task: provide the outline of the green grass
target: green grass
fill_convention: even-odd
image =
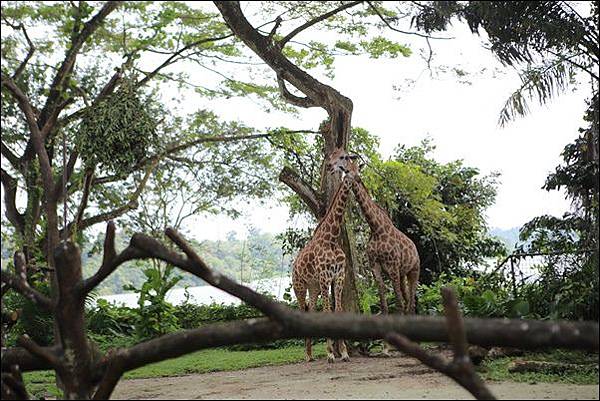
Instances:
[[[536,383],[540,382],[551,383],[588,384],[598,384],[599,382],[597,366],[598,362],[598,354],[589,353],[578,351],[555,350],[543,352],[527,353],[520,357],[506,357],[484,362],[478,370],[485,379],[497,381],[506,381]],[[536,372],[514,373],[508,372],[508,368],[511,362],[518,359],[533,361],[558,362],[584,365],[587,367],[563,374]]]
[[[203,350],[177,358],[155,363],[129,372],[124,375],[125,379],[147,378],[173,376],[233,370],[238,370],[261,366],[278,365],[304,361],[304,346],[290,346],[285,348],[247,351],[231,351],[220,348]],[[23,375],[28,390],[33,397],[52,396],[58,396],[58,391],[54,384],[54,371],[42,371],[38,372],[28,372]],[[317,359],[325,356],[325,344],[318,343],[313,346],[313,354]]]

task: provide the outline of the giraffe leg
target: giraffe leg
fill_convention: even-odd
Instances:
[[[335,277],[334,295],[335,297],[335,312],[343,312],[342,296],[343,292],[344,282],[344,269],[342,265]],[[350,360],[344,339],[338,340],[338,344],[341,355],[341,359],[346,362]]]
[[[387,314],[389,313],[387,301],[386,296],[387,291],[383,279],[380,265],[373,262],[371,263],[373,275],[378,287],[379,294],[380,300],[380,306],[382,314]],[[390,347],[388,343],[384,340],[382,353],[385,357],[390,355],[389,351]]]
[[[330,300],[330,296],[331,278],[325,278],[321,278],[320,286],[321,294],[323,302],[323,312],[328,313],[332,312]],[[329,363],[333,363],[335,360],[334,350],[333,345],[333,341],[329,338],[325,341],[327,341],[327,359]]]
[[[295,283],[294,282],[293,286],[295,294],[297,299],[299,310],[303,311],[307,311],[306,304],[306,295],[307,289],[303,284]],[[312,338],[305,338],[305,358],[307,362],[314,360],[312,356]]]
[[[407,277],[408,285],[409,302],[408,313],[411,314],[416,314],[416,291],[418,284],[420,272],[419,265],[417,267],[409,272]]]
[[[376,283],[378,287],[380,302],[380,306],[382,314],[389,314],[386,296],[386,289],[384,281],[382,276],[381,267],[376,263],[371,263],[372,267],[372,272]]]
[[[309,297],[308,308],[308,312],[314,312],[316,308],[317,301],[319,293],[319,289],[316,287],[309,287],[308,292]],[[307,362],[315,361],[312,355],[312,339],[307,339],[305,344],[307,351],[307,359],[306,357]]]
[[[404,301],[405,295],[403,294],[404,292],[402,277],[400,274],[390,275],[394,290],[398,307],[399,314],[405,314],[406,308]]]
[[[401,282],[400,284],[402,289],[402,293],[404,301],[404,308],[405,314],[407,314],[409,309],[410,301],[410,291],[408,283],[408,278],[406,274],[402,274],[400,277]]]

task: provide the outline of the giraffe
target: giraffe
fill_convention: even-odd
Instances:
[[[300,310],[315,311],[318,295],[322,296],[324,312],[331,312],[330,295],[330,288],[334,283],[335,312],[342,312],[342,292],[344,285],[345,263],[345,254],[339,242],[342,221],[345,208],[354,177],[352,173],[345,175],[325,215],[316,228],[312,237],[303,249],[299,253],[293,264],[292,277],[292,284]],[[313,361],[311,339],[307,338],[305,342],[306,362]],[[339,347],[342,361],[350,361],[344,340],[339,340]],[[331,339],[327,339],[327,358],[330,363],[334,362],[333,343]],[[309,297],[308,305],[306,301],[307,290]]]
[[[372,272],[378,287],[382,313],[388,314],[388,307],[386,299],[386,288],[383,280],[382,273],[386,273],[392,282],[399,309],[404,313],[415,314],[415,299],[420,270],[420,259],[414,242],[394,226],[392,221],[387,212],[372,199],[360,177],[357,164],[352,161],[358,156],[350,156],[342,149],[338,149],[330,156],[328,168],[352,174],[356,177],[352,183],[352,189],[371,230],[371,235],[366,250]],[[383,354],[388,354],[388,346],[385,342]]]

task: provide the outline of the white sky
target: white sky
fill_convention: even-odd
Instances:
[[[531,111],[529,116],[517,119],[502,130],[497,124],[499,113],[508,96],[521,84],[516,72],[504,69],[491,53],[482,47],[483,39],[471,34],[464,23],[446,33],[456,39],[432,41],[434,52],[433,66],[454,66],[473,73],[469,78],[471,85],[458,83],[456,77],[447,73],[431,78],[417,49],[426,44],[422,39],[389,32],[385,36],[410,45],[414,54],[408,58],[371,60],[366,56],[347,56],[336,59],[336,76],[332,81],[317,73],[313,73],[321,80],[333,86],[354,101],[353,125],[364,128],[381,139],[380,153],[388,157],[398,144],[415,145],[429,135],[436,146],[435,158],[442,163],[463,158],[466,165],[479,168],[483,175],[495,170],[501,173],[496,202],[487,212],[489,227],[508,228],[518,226],[541,214],[562,215],[570,205],[558,191],[548,192],[541,189],[547,175],[561,162],[560,153],[565,145],[573,140],[581,126],[588,89],[562,94],[543,108],[530,101]],[[190,112],[203,108],[212,109],[225,119],[237,120],[258,128],[285,126],[294,129],[316,129],[325,116],[324,110],[300,110],[300,118],[277,112],[265,113],[254,102],[243,99],[208,101],[190,92],[181,93],[166,89],[165,96],[184,98],[184,109]],[[190,232],[199,239],[224,239],[228,231],[236,231],[239,238],[246,235],[248,224],[267,232],[279,233],[289,226],[304,223],[288,221],[287,208],[272,201],[262,206],[251,202],[244,207],[244,216],[235,221],[225,216],[204,215],[187,221]],[[299,40],[332,38],[336,36],[316,30],[300,35]],[[207,72],[196,68],[190,71],[193,78],[199,82],[210,80]],[[414,87],[396,91],[393,85],[402,85],[406,79],[418,80]],[[149,60],[154,65],[160,64],[161,59]],[[273,182],[279,188],[284,188],[281,182]],[[485,67],[486,73],[477,73]],[[177,66],[172,70],[187,67]]]

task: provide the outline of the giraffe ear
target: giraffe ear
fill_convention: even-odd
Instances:
[[[365,165],[365,163],[360,163],[358,166],[359,171],[361,171]]]

